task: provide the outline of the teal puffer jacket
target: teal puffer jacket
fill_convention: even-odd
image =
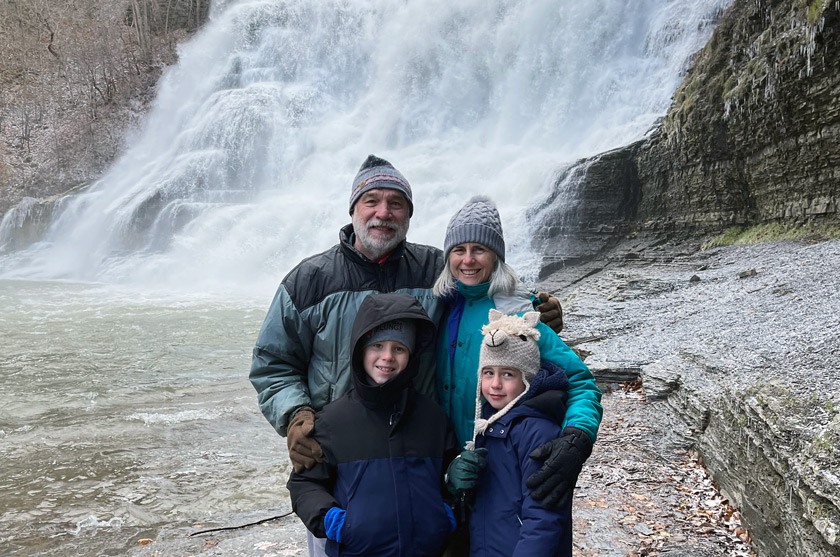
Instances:
[[[487,323],[489,310],[496,309],[506,314],[521,313],[534,310],[534,296],[523,293],[522,295],[488,297],[489,282],[471,286],[458,283],[458,292],[446,298],[448,315],[443,320],[438,335],[437,366],[437,380],[438,398],[454,424],[460,445],[472,440],[478,381],[478,364],[482,337],[481,328]],[[545,324],[539,323],[540,338],[538,342],[541,358],[551,362],[564,370],[569,380],[566,417],[561,427],[573,426],[585,431],[595,442],[602,417],[601,392],[596,385],[594,377],[582,360]]]

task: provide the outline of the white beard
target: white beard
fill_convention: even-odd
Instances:
[[[367,252],[367,255],[373,260],[379,259],[394,250],[401,242],[405,240],[409,226],[409,219],[407,219],[401,224],[396,221],[383,221],[376,219],[371,219],[366,223],[362,223],[357,217],[357,213],[354,212],[352,219],[353,228],[357,239]],[[381,225],[395,231],[394,236],[389,239],[382,239],[373,237],[368,232],[369,227],[381,227]]]

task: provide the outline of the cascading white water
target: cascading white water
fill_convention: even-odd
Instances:
[[[473,0],[454,2],[438,0],[232,0],[217,4],[205,29],[181,49],[180,62],[162,78],[156,102],[135,141],[96,184],[63,204],[43,241],[22,252],[5,253],[0,260],[2,276],[148,284],[171,290],[271,293],[282,275],[302,258],[332,245],[346,221],[351,180],[369,152],[391,161],[412,183],[416,207],[409,234],[411,241],[440,245],[449,216],[474,193],[487,193],[499,203],[514,265],[527,260],[526,239],[535,223],[523,223],[522,212],[546,191],[557,168],[573,160],[636,140],[665,112],[690,56],[706,42],[716,18],[732,0],[591,0],[584,2]]]

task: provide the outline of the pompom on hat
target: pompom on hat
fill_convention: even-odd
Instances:
[[[444,256],[448,259],[450,251],[457,245],[465,243],[477,243],[490,248],[503,262],[505,258],[505,245],[500,216],[495,203],[487,196],[479,195],[471,198],[452,218],[447,226],[444,243]]]
[[[407,199],[409,206],[409,216],[413,216],[413,204],[411,187],[403,175],[388,161],[371,154],[363,163],[354,179],[349,204],[349,213],[353,214],[355,204],[364,193],[373,189],[392,189],[401,192]]]

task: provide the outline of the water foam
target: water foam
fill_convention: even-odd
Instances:
[[[529,265],[529,239],[536,223],[524,222],[523,211],[548,190],[557,168],[576,159],[618,146],[642,136],[666,109],[691,55],[707,41],[715,20],[730,0],[642,0],[631,5],[621,0],[594,0],[587,2],[409,0],[395,4],[386,0],[242,0],[217,5],[207,26],[180,50],[179,63],[164,75],[150,115],[130,146],[97,183],[57,208],[45,238],[27,249],[2,256],[4,277],[60,279],[113,283],[136,283],[188,293],[215,292],[272,294],[280,277],[302,258],[336,243],[338,227],[348,222],[349,185],[361,161],[371,152],[392,161],[414,185],[416,209],[408,239],[440,246],[450,214],[474,193],[490,194],[499,203],[513,264]]]

